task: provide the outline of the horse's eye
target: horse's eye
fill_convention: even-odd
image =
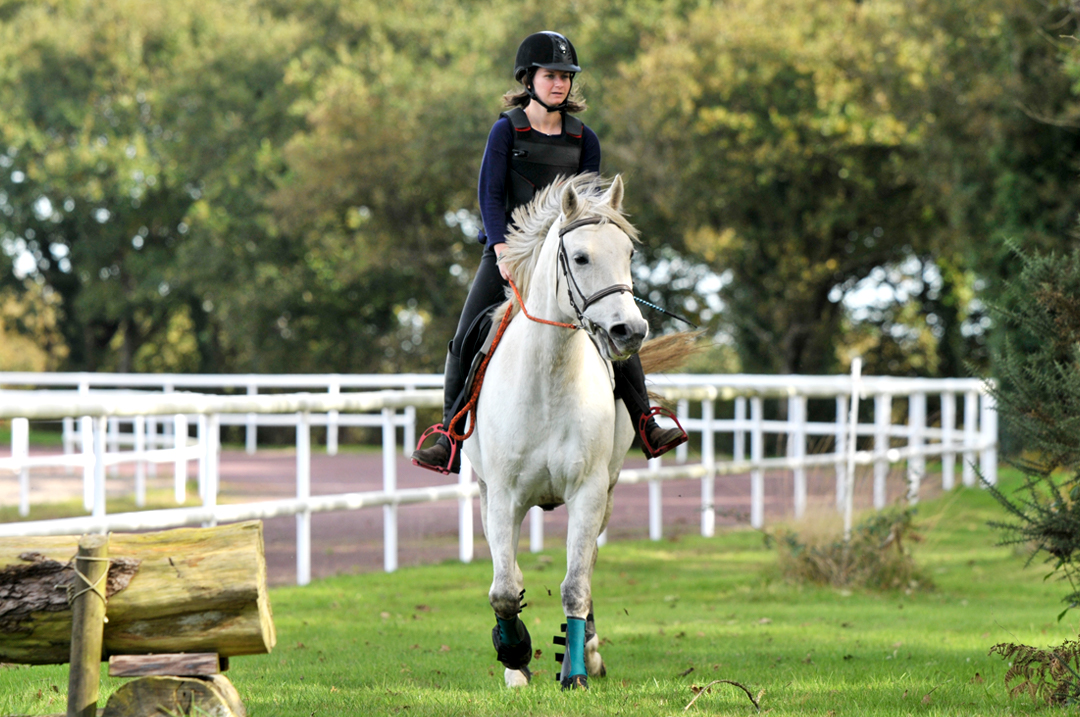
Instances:
[[[587,256],[583,254],[579,254],[574,257],[574,260],[577,265],[582,266],[586,265],[590,262]]]

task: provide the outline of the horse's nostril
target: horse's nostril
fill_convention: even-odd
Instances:
[[[632,332],[628,325],[624,323],[620,323],[612,326],[609,331],[613,338],[620,340],[626,340],[632,333]]]

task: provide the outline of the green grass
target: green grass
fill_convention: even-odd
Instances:
[[[609,677],[591,680],[589,693],[561,693],[555,682],[552,637],[563,619],[558,594],[566,560],[557,551],[521,555],[529,607],[522,613],[542,657],[532,663],[537,677],[528,689],[505,690],[489,637],[494,622],[485,596],[490,582],[490,565],[454,563],[332,579],[271,591],[279,644],[271,655],[234,658],[230,674],[252,715],[677,715],[695,697],[692,688],[719,679],[735,680],[762,694],[761,707],[772,715],[968,715],[1059,714],[1026,698],[1010,699],[1003,681],[1006,663],[986,653],[994,643],[1009,641],[1045,646],[1078,636],[1076,613],[1056,623],[1062,589],[1010,549],[998,547],[985,522],[1001,512],[985,492],[967,489],[921,504],[917,521],[925,538],[915,555],[937,584],[933,591],[883,594],[791,585],[779,578],[773,553],[765,549],[760,534],[749,530],[732,531],[711,539],[624,542],[603,547],[594,579],[594,600]],[[0,713],[41,714],[63,711],[68,671],[62,666],[0,668]],[[688,714],[750,715],[756,712],[744,693],[730,685],[718,685],[698,699]],[[119,682],[103,678],[103,701]]]

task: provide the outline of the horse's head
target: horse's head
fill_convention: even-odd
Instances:
[[[551,231],[557,232],[559,244],[559,282],[558,299],[561,309],[578,319],[583,328],[592,335],[602,355],[609,360],[625,360],[639,350],[648,333],[648,327],[633,298],[631,265],[634,248],[633,230],[622,215],[623,183],[617,176],[609,188],[598,198],[580,195],[574,180],[564,185],[561,198],[562,222],[556,222]]]

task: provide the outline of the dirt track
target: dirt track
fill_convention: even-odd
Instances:
[[[382,508],[312,515],[312,577],[317,578],[336,574],[380,570],[383,564]],[[262,450],[254,456],[226,449],[221,456],[221,502],[242,502],[295,496],[295,457],[291,450]],[[458,559],[457,501],[399,507],[399,566]],[[382,460],[379,454],[348,453],[332,457],[316,453],[312,460],[312,495],[382,490]],[[664,482],[662,486],[664,537],[700,531],[700,480]],[[608,540],[648,538],[648,485],[618,485]],[[295,581],[295,517],[266,520],[265,539],[270,583],[287,584]],[[750,491],[748,475],[718,477],[714,486],[718,528],[749,524]],[[789,471],[778,471],[765,475],[765,524],[791,517],[793,509],[793,483]],[[81,493],[81,477],[55,474],[32,475],[33,503]],[[399,488],[442,485],[456,481],[457,476],[444,476],[414,467],[400,455],[397,462]],[[835,477],[833,471],[811,471],[808,476],[809,509],[829,508],[834,501]],[[545,515],[545,545],[559,545],[565,537],[566,511],[563,507]],[[481,529],[478,505],[474,505],[475,557],[478,561],[489,557]],[[0,478],[0,501],[7,506],[18,500],[15,478]],[[901,469],[895,466],[888,485],[890,501],[899,497],[905,489]],[[118,477],[108,479],[110,494],[131,490],[130,468]],[[160,476],[151,480],[151,486],[171,486],[171,466],[162,466]],[[870,488],[861,476],[855,491],[861,505],[869,504]],[[940,482],[930,477],[922,482],[924,498],[940,491]],[[645,467],[645,460],[632,454],[626,467]],[[528,517],[522,529],[522,547],[528,549]]]

